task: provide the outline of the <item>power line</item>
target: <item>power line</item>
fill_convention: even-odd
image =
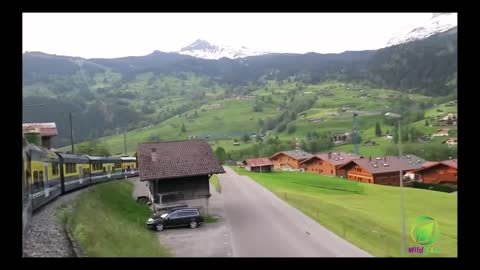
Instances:
[[[23,107],[42,107],[46,105],[44,104],[32,104],[28,105],[23,105]]]

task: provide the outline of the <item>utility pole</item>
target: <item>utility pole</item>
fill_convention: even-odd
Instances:
[[[353,115],[353,122],[352,135],[352,139],[354,146],[354,153],[357,155],[359,155],[359,151],[358,133],[357,119],[358,113],[354,112]]]
[[[402,257],[405,257],[405,251],[406,247],[405,238],[405,219],[404,206],[403,185],[403,172],[404,171],[400,170],[400,208],[401,212],[402,240]],[[402,154],[402,149],[401,142],[402,138],[401,125],[401,117],[398,121],[399,142],[399,157],[401,160]]]
[[[401,169],[399,172],[400,182],[399,186],[400,190],[400,202],[401,224],[401,251],[402,257],[405,257],[406,248],[405,237],[405,212],[404,205],[403,184],[403,172]],[[389,116],[397,119],[398,139],[397,145],[398,147],[399,161],[402,157],[402,138],[401,125],[402,115],[397,115],[393,114]]]
[[[127,151],[126,136],[126,129],[124,129],[124,143],[125,155],[127,155]]]
[[[74,144],[73,135],[72,120],[72,114],[70,111],[69,116],[70,127],[71,143],[71,148],[72,154],[76,153],[74,151]]]

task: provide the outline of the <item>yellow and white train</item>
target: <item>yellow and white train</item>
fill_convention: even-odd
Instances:
[[[91,185],[116,179],[122,179],[129,177],[138,175],[138,168],[136,157],[113,157],[81,155],[53,152],[43,147],[33,144],[29,144],[24,137],[23,142],[22,181],[23,213],[22,217],[23,229],[25,229],[30,219],[32,212],[56,198],[68,192]]]

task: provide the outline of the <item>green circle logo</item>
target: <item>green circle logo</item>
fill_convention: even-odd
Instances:
[[[412,225],[411,232],[412,239],[416,242],[421,245],[429,245],[435,242],[439,235],[438,224],[433,218],[425,216],[421,216],[416,219],[414,224]]]

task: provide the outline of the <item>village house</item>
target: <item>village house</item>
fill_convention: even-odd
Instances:
[[[372,140],[366,140],[365,142],[364,140],[364,145],[369,146],[373,146],[378,144],[374,141]]]
[[[269,158],[270,162],[271,160],[274,166],[274,169],[291,170],[303,170],[300,165],[300,162],[313,156],[313,155],[304,151],[300,150],[292,150],[288,151],[285,151],[276,153]]]
[[[346,171],[347,179],[360,182],[386,185],[399,186],[400,182],[400,171],[402,171],[402,176],[416,170],[421,168],[422,164],[426,161],[413,155],[405,155],[401,157],[395,156],[388,156],[373,158],[372,157],[353,160],[338,168]]]
[[[441,129],[435,130],[437,131],[433,134],[432,135],[433,137],[448,136],[448,133],[449,129],[443,128]]]
[[[219,162],[215,157],[209,144],[203,140],[186,140],[182,141],[142,143],[137,146],[139,176],[141,181],[147,181],[150,199],[153,203],[155,210],[159,210],[185,206],[198,208],[203,214],[208,208],[208,201],[210,196],[209,179],[213,174],[221,173],[225,172]]]
[[[55,123],[53,122],[49,122],[51,123],[28,123],[22,124],[22,128],[24,135],[25,133],[34,132],[38,132],[40,133],[41,141],[41,146],[51,149],[51,145],[52,145],[51,141],[53,137],[58,135],[58,131]],[[28,134],[27,136],[26,135],[28,141]]]
[[[273,170],[273,163],[267,158],[254,158],[252,159],[247,159],[243,161],[242,160],[242,164],[246,170],[256,172],[272,172]]]
[[[441,143],[446,144],[449,146],[452,146],[457,145],[458,141],[457,142],[457,138],[450,138],[446,140]]]
[[[332,140],[333,144],[337,144],[336,145],[340,144],[345,143],[351,138],[350,134],[345,132],[346,133],[336,133],[332,135]]]
[[[440,162],[431,162],[426,165],[422,166],[423,168],[416,170],[415,173],[420,175],[420,181],[424,183],[431,184],[450,184],[457,185],[457,159],[451,159],[453,160],[448,160]]]
[[[439,119],[439,124],[445,126],[456,126],[457,124],[457,114],[455,113],[449,113],[445,116],[440,120]]]
[[[363,157],[354,154],[343,152],[329,152],[325,153],[317,154],[301,162],[301,164],[305,171],[325,175],[337,176],[346,177],[345,169],[337,169],[341,166],[353,160],[362,158]]]

